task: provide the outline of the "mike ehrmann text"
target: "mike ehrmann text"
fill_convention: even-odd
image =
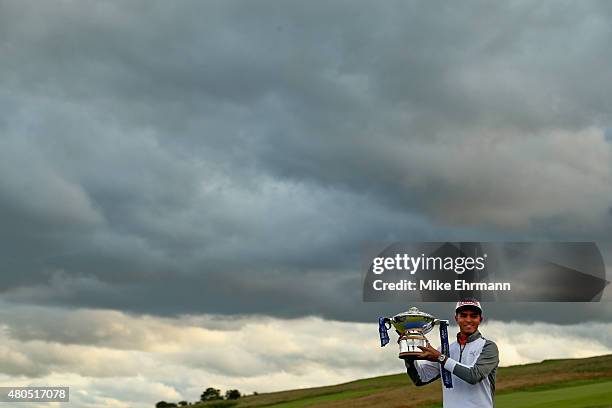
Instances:
[[[396,282],[385,282],[381,280],[377,280],[373,281],[373,288],[377,291],[463,291],[467,290],[490,291],[511,291],[511,282],[468,282],[464,280],[455,280],[453,285],[451,282],[443,282],[437,279],[429,280],[420,280],[417,282],[404,279]]]

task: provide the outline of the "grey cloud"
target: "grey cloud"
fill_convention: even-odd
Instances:
[[[314,372],[354,373],[393,369],[383,362],[397,361],[394,348],[379,349],[377,322],[363,323],[331,321],[313,317],[294,319],[260,318],[256,316],[239,316],[235,318],[219,315],[199,315],[177,318],[161,318],[153,316],[135,316],[115,311],[85,310],[72,311],[63,309],[4,305],[2,316],[4,323],[0,353],[2,373],[38,377],[54,373],[74,373],[82,377],[104,378],[123,377],[127,381],[143,375],[151,382],[168,371],[159,371],[160,365],[177,372],[178,377],[166,384],[184,388],[186,379],[194,375],[247,380],[262,383],[267,376],[280,373],[291,378],[302,379]],[[604,353],[612,347],[610,339],[611,324],[587,322],[571,325],[559,325],[535,321],[527,322],[511,318],[502,320],[488,303],[484,312],[488,318],[482,326],[483,333],[503,345],[505,352],[503,365],[531,362],[544,358],[582,356]],[[438,314],[430,304],[421,309],[446,318],[450,307]],[[569,341],[583,339],[591,349],[575,348]],[[551,349],[547,344],[559,343],[560,349]],[[525,346],[537,343],[536,349]],[[429,336],[436,343],[436,334]],[[348,332],[352,341],[346,341]],[[450,331],[457,330],[453,324]]]
[[[606,240],[610,225],[611,181],[609,129],[610,31],[606,22],[611,11],[606,2],[574,4],[570,13],[550,3],[473,4],[463,7],[389,3],[310,2],[306,3],[182,2],[171,7],[163,2],[48,4],[6,2],[0,14],[1,43],[0,148],[0,250],[5,272],[0,286],[4,298],[15,302],[110,308],[164,315],[201,312],[293,316],[314,314],[345,320],[370,320],[384,305],[365,305],[360,302],[361,249],[364,242],[415,240]],[[611,318],[603,305],[580,305],[568,310],[571,321]],[[529,315],[519,307],[498,309],[504,318],[514,310],[523,319],[559,320],[546,305]]]
[[[17,377],[24,376],[35,378],[50,375],[55,372],[77,373],[82,376],[101,377],[117,377],[134,375],[141,368],[138,364],[138,356],[134,355],[132,361],[126,361],[125,353],[113,350],[94,350],[77,346],[71,347],[65,347],[61,345],[44,343],[35,341],[27,343],[10,342],[4,344],[0,350],[0,360],[2,364],[2,373]]]

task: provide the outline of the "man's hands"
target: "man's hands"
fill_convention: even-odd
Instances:
[[[441,354],[441,353],[431,346],[432,345],[428,342],[426,347],[419,346],[419,348],[423,351],[417,357],[417,359],[430,360],[428,361],[438,362],[438,358]]]

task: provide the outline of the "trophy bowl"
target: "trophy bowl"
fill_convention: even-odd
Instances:
[[[418,346],[426,347],[428,341],[425,335],[432,330],[437,320],[431,315],[421,311],[416,307],[412,307],[406,312],[400,313],[392,317],[386,319],[396,330],[400,336],[398,342],[400,350],[399,354],[399,358],[404,359],[417,359],[419,354],[423,352]]]

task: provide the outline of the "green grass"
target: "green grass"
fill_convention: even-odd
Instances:
[[[228,408],[236,406],[238,402],[234,400],[231,401],[227,400],[223,400],[219,401],[213,401],[206,404],[206,408]]]
[[[361,391],[347,391],[313,397],[305,398],[299,400],[283,403],[271,405],[267,407],[274,408],[298,408],[329,402],[352,398],[356,398],[367,395],[371,394],[373,390],[363,390]]]
[[[495,408],[547,408],[551,407],[558,408],[612,408],[612,381],[609,379],[598,379],[578,381],[574,383],[570,382],[558,383],[538,386],[518,391],[507,392],[495,397]],[[433,404],[423,408],[441,408],[442,404]]]
[[[497,392],[496,395],[502,395],[506,393],[514,393],[518,391],[533,392],[545,391],[552,390],[556,390],[562,388],[575,387],[585,385],[590,385],[605,382],[609,382],[611,378],[605,377],[599,378],[584,380],[578,380],[557,382],[519,388],[508,391]]]
[[[542,408],[546,407],[563,408],[612,408],[612,355],[580,359],[548,360],[538,363],[499,368],[497,378],[496,408]],[[256,396],[248,396],[232,402],[237,404],[234,408],[252,408],[259,407],[282,408],[323,407],[335,408],[408,407],[431,408],[441,406],[441,387],[439,382],[422,387],[415,387],[406,374],[401,374],[362,379],[338,385],[260,394]],[[191,406],[195,408],[215,408],[210,402]]]
[[[612,381],[601,382],[600,380],[593,384],[572,386],[552,390],[532,391],[521,391],[509,393],[496,397],[496,408],[546,408],[550,407],[561,408],[580,408],[603,407],[612,407]]]

